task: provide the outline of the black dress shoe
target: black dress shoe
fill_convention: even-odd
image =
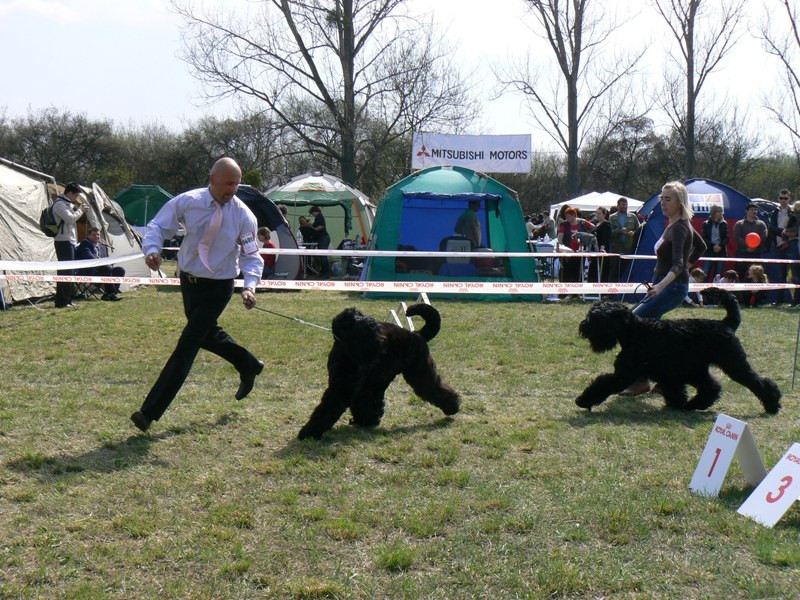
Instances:
[[[146,432],[149,428],[152,422],[152,420],[143,415],[140,411],[137,411],[132,414],[130,418],[134,425],[143,432]]]
[[[236,400],[240,400],[246,397],[250,392],[254,386],[255,378],[263,371],[264,365],[263,361],[257,360],[256,364],[249,372],[240,375],[240,385],[235,395]]]

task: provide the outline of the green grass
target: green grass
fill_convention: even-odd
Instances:
[[[433,300],[443,316],[443,330],[431,345],[441,373],[463,395],[463,410],[451,420],[418,399],[401,379],[389,387],[387,413],[379,429],[361,430],[348,426],[346,417],[320,441],[297,442],[296,435],[325,389],[329,333],[242,307],[235,297],[220,321],[226,329],[269,365],[246,401],[232,400],[239,380],[233,367],[202,351],[179,397],[147,436],[137,433],[128,420],[158,374],[184,323],[178,294],[171,290],[144,289],[127,293],[120,303],[83,302],[76,311],[21,308],[0,315],[0,598],[720,598],[793,597],[800,584],[800,507],[794,506],[771,531],[735,513],[750,491],[735,461],[718,500],[692,496],[687,487],[718,410],[749,423],[768,468],[800,437],[796,393],[790,389],[798,313],[785,309],[745,310],[740,335],[755,367],[776,379],[785,394],[782,414],[766,418],[754,396],[722,375],[723,397],[714,410],[690,415],[664,410],[660,398],[613,398],[591,413],[576,409],[573,399],[595,374],[610,368],[614,355],[592,355],[576,329],[588,306],[577,301],[549,304]],[[352,305],[383,319],[399,302],[333,293],[259,293],[260,306],[325,326],[343,308]],[[669,317],[721,316],[721,310],[679,310]]]

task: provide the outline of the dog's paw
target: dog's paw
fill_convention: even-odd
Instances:
[[[591,412],[592,407],[597,403],[593,401],[593,399],[583,394],[577,398],[576,398],[575,402],[578,407],[583,408]]]
[[[310,437],[316,440],[320,440],[322,437],[322,433],[314,432],[309,426],[304,426],[299,432],[297,436],[298,440],[302,440],[306,439]]]

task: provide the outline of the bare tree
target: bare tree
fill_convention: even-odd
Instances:
[[[574,196],[579,190],[579,154],[584,135],[600,126],[609,131],[613,130],[615,117],[629,98],[628,94],[615,94],[616,101],[600,102],[612,98],[611,92],[632,74],[644,51],[629,56],[612,56],[605,51],[611,34],[618,28],[617,24],[592,10],[595,5],[591,0],[524,0],[556,58],[560,76],[548,86],[544,76],[533,67],[529,56],[525,65],[516,67],[509,73],[497,73],[502,84],[525,94],[531,103],[533,117],[567,155],[567,191]],[[600,12],[605,7],[598,3]]]
[[[208,93],[211,98],[235,96],[265,104],[273,117],[297,137],[309,151],[338,164],[344,181],[357,185],[361,173],[371,169],[370,162],[379,160],[384,149],[413,129],[430,128],[458,131],[477,114],[466,85],[450,62],[450,51],[437,43],[432,27],[401,12],[406,0],[257,0],[260,14],[237,17],[232,13],[201,11],[186,0],[173,0],[173,6],[185,20],[185,58],[199,79],[209,84]],[[381,135],[364,134],[364,123],[384,123]]]
[[[683,141],[685,149],[684,177],[694,177],[696,168],[696,125],[698,118],[698,98],[709,76],[738,41],[737,29],[743,15],[744,0],[721,0],[718,11],[704,11],[709,2],[702,0],[652,0],[657,11],[665,21],[679,48],[679,56],[671,54],[679,75],[668,76],[664,108]]]
[[[800,162],[800,31],[797,26],[800,18],[800,6],[797,0],[773,0],[767,6],[766,14],[760,29],[760,37],[767,52],[779,60],[783,73],[783,81],[777,92],[772,89],[769,96],[765,95],[764,104],[779,124],[787,130],[791,138],[796,159]],[[770,10],[773,6],[777,10]]]

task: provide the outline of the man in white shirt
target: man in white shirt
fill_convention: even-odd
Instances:
[[[233,281],[241,269],[244,279],[242,302],[247,309],[252,309],[256,303],[254,291],[261,277],[263,266],[256,237],[257,223],[255,216],[235,195],[241,180],[241,169],[231,158],[221,158],[211,168],[208,187],[185,192],[171,199],[149,224],[142,244],[147,265],[156,272],[162,263],[160,253],[164,240],[174,237],[180,223],[185,224],[186,234],[178,253],[182,297],[187,323],[173,352],[139,410],[130,418],[137,428],[145,432],[154,420],[159,420],[180,389],[189,373],[196,355],[201,348],[216,354],[234,365],[240,375],[240,385],[234,397],[241,399],[248,395],[264,366],[262,362],[238,344],[216,323],[233,294]]]
[[[53,205],[52,213],[59,224],[59,230],[54,239],[54,243],[57,259],[61,261],[75,261],[75,250],[78,244],[76,223],[87,212],[89,207],[87,203],[78,203],[78,198],[81,192],[80,187],[75,183],[68,183],[65,187],[63,193],[58,195]],[[72,302],[73,282],[57,282],[54,302],[55,308],[75,307]],[[59,275],[74,275],[74,270],[59,270]]]

